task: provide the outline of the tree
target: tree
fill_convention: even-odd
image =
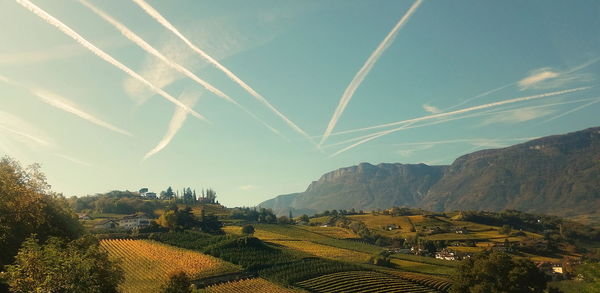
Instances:
[[[301,215],[299,219],[301,220],[299,221],[307,222],[307,224],[310,220],[309,216],[305,214]]]
[[[56,237],[49,238],[45,244],[40,244],[36,238],[28,238],[23,244],[16,257],[14,264],[7,266],[7,278],[11,291],[16,293],[25,292],[98,292],[107,293],[118,292],[117,287],[123,279],[123,271],[119,266],[109,260],[108,253],[100,249],[98,240],[90,235],[80,239],[68,242]]]
[[[24,168],[16,161],[5,156],[0,161],[0,271],[4,265],[11,263],[23,241],[36,232],[39,240],[43,241],[52,236],[62,237],[68,239],[74,239],[82,235],[83,229],[77,217],[70,208],[68,202],[62,195],[51,192],[44,175],[36,164]]]
[[[502,226],[499,231],[500,234],[508,235],[510,234],[512,229],[510,225],[505,224],[505,225]]]
[[[244,225],[242,228],[241,232],[244,234],[250,235],[254,233],[255,231],[255,229],[253,225]]]
[[[177,227],[178,222],[177,211],[171,210],[167,210],[169,211],[166,211],[161,215],[157,221],[158,224],[163,227],[167,228],[171,230],[175,230]]]
[[[521,259],[513,260],[509,254],[498,252],[486,252],[463,261],[452,278],[454,283],[449,292],[454,293],[501,293],[522,293],[531,292],[540,293],[545,291],[548,279],[544,272],[540,271],[531,260]]]
[[[289,218],[285,216],[281,216],[277,218],[277,223],[280,224],[289,224],[290,222]]]
[[[169,186],[166,191],[161,192],[160,197],[160,199],[165,200],[170,200],[174,198],[175,196],[175,192],[174,194],[173,190],[171,186]]]
[[[169,280],[165,283],[161,289],[161,293],[191,293],[192,291],[191,285],[192,285],[190,277],[184,272],[179,272],[172,274],[169,278]]]

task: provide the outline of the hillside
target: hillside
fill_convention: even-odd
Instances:
[[[366,163],[362,163],[357,166],[339,169],[324,175],[317,181],[312,182],[304,193],[282,195],[259,204],[261,207],[270,208],[281,214],[287,213],[291,206],[295,214],[305,212],[312,213],[329,209],[346,209],[367,210],[397,206],[415,206],[419,204],[433,184],[440,180],[445,167],[441,166],[430,166],[423,164],[380,164],[376,166]]]
[[[287,213],[289,209],[315,212],[331,209],[362,209],[367,210],[400,206],[420,207],[431,210],[492,210],[515,209],[529,212],[553,214],[570,217],[578,217],[595,213],[600,207],[600,126],[568,134],[551,136],[504,148],[478,151],[458,158],[449,166],[439,166],[396,164],[380,164],[375,166],[367,163],[341,169],[325,174],[317,181],[311,183],[305,192],[278,197],[261,203],[261,207],[272,208],[279,214]]]

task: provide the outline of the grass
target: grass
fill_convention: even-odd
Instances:
[[[102,240],[101,246],[108,251],[110,257],[119,261],[125,273],[125,279],[119,288],[124,292],[158,292],[162,284],[168,279],[171,274],[182,271],[194,278],[198,278],[239,271],[239,267],[214,257],[189,250],[177,248],[156,242],[147,240],[119,240]]]
[[[333,238],[342,239],[354,238],[358,238],[358,235],[351,231],[351,230],[339,227],[331,227],[309,226],[296,226],[297,228],[305,230],[325,236]]]

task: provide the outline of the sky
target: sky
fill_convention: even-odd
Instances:
[[[450,164],[459,156],[478,150],[505,147],[539,137],[585,129],[600,125],[600,1],[509,0],[505,1],[295,0],[220,1],[92,0],[0,0],[0,154],[15,158],[24,165],[39,163],[54,191],[72,197],[116,190],[137,190],[145,186],[156,193],[169,187],[214,188],[219,201],[228,206],[253,206],[276,195],[302,191],[324,173],[363,162]]]

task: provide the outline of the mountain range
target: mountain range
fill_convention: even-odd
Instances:
[[[273,209],[277,214],[286,215],[291,210],[296,214],[312,214],[326,210],[337,209],[373,210],[402,206],[420,208],[433,211],[476,210],[500,211],[506,209],[514,209],[527,212],[550,214],[567,217],[597,216],[600,206],[600,126],[566,134],[545,137],[504,148],[477,151],[457,158],[451,165],[437,166],[417,164],[384,163],[376,165],[365,163],[336,170],[325,174],[318,180],[312,182],[304,192],[282,195],[260,203],[260,207]]]

